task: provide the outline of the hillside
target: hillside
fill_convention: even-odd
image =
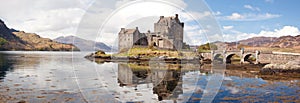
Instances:
[[[239,41],[240,44],[251,46],[258,47],[263,47],[280,48],[300,48],[300,35],[296,36],[284,36],[276,38],[277,37],[257,37],[251,38],[244,40]]]
[[[73,44],[78,47],[81,51],[95,51],[99,50],[106,51],[111,51],[111,47],[110,47],[105,44],[101,42],[97,42],[89,40],[87,40],[74,36],[68,36],[64,37],[63,36],[59,37],[53,40],[61,43]]]
[[[59,43],[47,38],[43,38],[36,34],[32,33],[26,33],[23,31],[18,31],[13,29],[9,29],[1,19],[0,22],[0,37],[1,41],[0,46],[0,50],[17,50],[36,51],[70,51],[74,50],[77,51],[80,50],[75,46],[71,44],[67,44]]]

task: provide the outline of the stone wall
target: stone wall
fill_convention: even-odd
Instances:
[[[283,64],[289,62],[289,61],[298,60],[300,59],[300,55],[296,55],[284,54],[274,54],[268,53],[270,54],[260,54],[259,58],[261,63],[266,63],[279,64]]]

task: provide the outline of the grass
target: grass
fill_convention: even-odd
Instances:
[[[178,58],[187,57],[191,57],[196,56],[196,53],[192,52],[184,52],[168,50],[164,50],[152,49],[145,47],[134,47],[128,50],[128,51],[116,54],[113,54],[113,56],[127,56],[131,57],[135,56],[139,56],[143,58],[149,58],[153,57],[164,56]]]

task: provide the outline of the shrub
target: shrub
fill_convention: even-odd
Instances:
[[[217,50],[218,49],[217,45],[209,43],[206,43],[206,44],[199,46],[198,51],[199,52],[209,52],[211,50]]]
[[[7,40],[1,37],[0,38],[0,47],[8,42]]]
[[[97,55],[105,55],[105,52],[101,50],[99,50],[94,53]]]

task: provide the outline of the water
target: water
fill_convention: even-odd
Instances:
[[[118,102],[182,102],[186,101],[193,102],[199,102],[204,94],[210,91],[206,90],[208,81],[215,75],[221,75],[211,70],[209,65],[204,66],[197,64],[169,64],[161,62],[139,63],[109,63],[95,62],[82,58],[89,53],[86,52],[0,52],[0,101],[7,102],[18,102],[22,101],[33,102]],[[299,79],[278,80],[265,80],[255,75],[242,73],[241,71],[229,70],[226,74],[219,90],[212,102],[294,102],[300,99],[300,83]]]

